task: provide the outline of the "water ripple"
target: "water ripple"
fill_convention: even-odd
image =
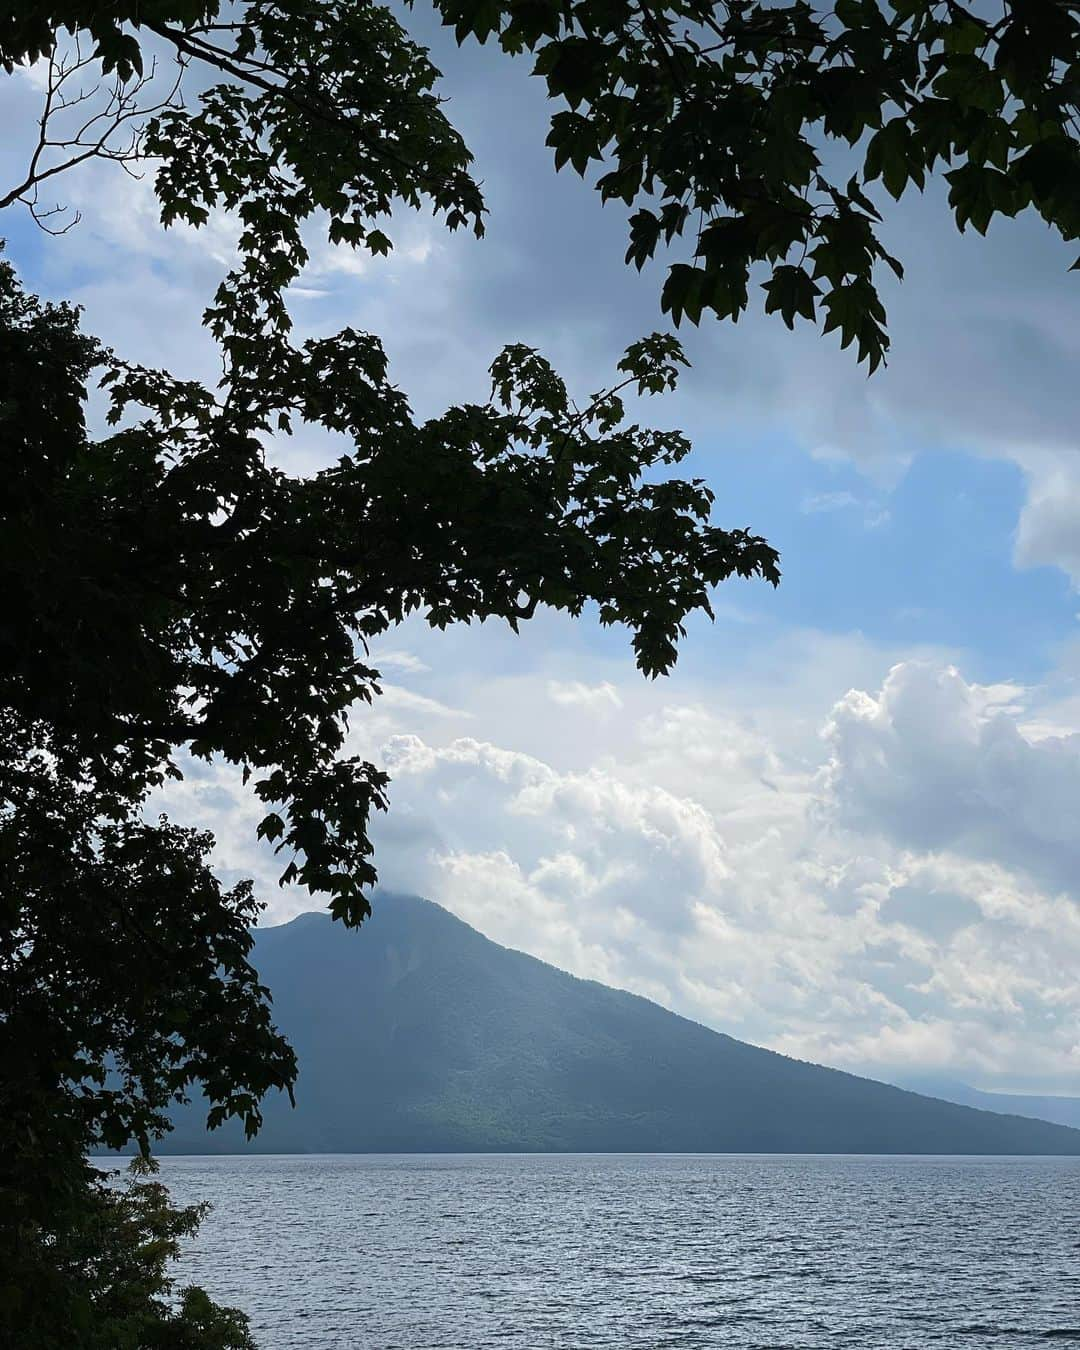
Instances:
[[[249,1311],[259,1345],[266,1350],[725,1350],[906,1350],[1080,1344],[1080,1162],[1066,1159],[887,1158],[579,1155],[573,1156],[383,1156],[164,1158],[162,1174],[179,1202],[211,1201],[215,1210],[184,1255],[180,1276]]]

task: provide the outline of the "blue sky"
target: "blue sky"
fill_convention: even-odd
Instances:
[[[714,487],[717,522],[762,532],[782,551],[783,586],[731,582],[717,593],[717,623],[694,622],[673,677],[648,684],[634,670],[625,634],[542,614],[518,637],[491,625],[434,635],[414,619],[379,648],[387,693],[355,722],[352,746],[393,771],[392,814],[379,826],[379,864],[386,884],[430,894],[494,937],[580,973],[639,991],[710,1025],[791,1053],[892,1079],[938,1072],[992,1087],[1080,1092],[1080,645],[1080,462],[1076,437],[1080,283],[1068,252],[1032,219],[960,239],[936,189],[889,210],[888,241],[909,269],[904,285],[888,287],[892,359],[872,380],[830,339],[753,314],[683,334],[693,366],[676,395],[641,406],[640,415],[688,431],[696,448],[688,469]],[[451,112],[473,149],[491,210],[487,239],[449,238],[426,217],[396,219],[391,259],[366,263],[312,235],[313,262],[291,302],[302,335],[352,324],[381,334],[396,378],[422,413],[486,392],[485,365],[508,340],[539,345],[582,394],[602,386],[627,343],[662,325],[655,268],[638,277],[623,266],[625,218],[575,178],[553,175],[544,141],[545,100],[523,66],[471,47],[456,52],[420,10],[409,22],[436,47]],[[62,183],[82,223],[52,240],[15,215],[0,226],[28,286],[84,305],[86,326],[127,355],[212,380],[217,364],[198,319],[231,255],[236,224],[217,218],[202,232],[160,230],[150,187],[95,165]],[[214,827],[223,870],[256,877],[274,922],[308,906],[306,897],[276,889],[274,860],[253,843],[254,806],[229,770],[198,767],[165,803],[177,816]],[[3,83],[5,127],[28,129],[38,95],[32,73]],[[269,449],[299,473],[326,460],[326,444],[300,437]],[[26,147],[15,134],[0,151],[0,174],[12,176]]]
[[[777,623],[811,622],[830,631],[860,630],[875,639],[927,642],[964,651],[980,679],[1009,678],[1037,681],[1053,663],[1063,639],[1075,626],[1078,604],[1067,577],[1049,566],[1017,568],[1012,557],[1016,526],[1025,491],[1021,472],[1016,465],[952,451],[917,453],[895,484],[883,489],[867,481],[851,463],[822,464],[780,437],[763,440],[758,452],[718,462],[713,471],[731,519],[751,522],[783,551],[784,585],[774,594],[749,586],[740,589],[739,603],[761,620]]]

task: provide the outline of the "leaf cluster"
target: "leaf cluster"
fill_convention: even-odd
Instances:
[[[833,4],[631,0],[438,0],[438,9],[459,38],[496,39],[508,53],[529,52],[552,97],[567,106],[553,115],[549,140],[556,163],[594,177],[602,199],[622,201],[632,210],[627,261],[640,267],[684,236],[694,244],[692,258],[671,264],[663,290],[663,308],[675,319],[697,323],[706,312],[735,320],[748,308],[753,277],[761,276],[766,312],[779,313],[789,328],[800,318],[838,332],[872,371],[888,353],[885,315],[876,278],[882,264],[901,278],[902,266],[880,243],[881,214],[870,193],[879,181],[894,200],[938,171],[946,178],[956,225],[984,232],[993,218],[1033,207],[1066,241],[1080,237],[1080,149],[1076,127],[1080,92],[1080,18],[1074,6],[1050,0],[1007,0],[991,7],[957,0],[834,0]],[[832,166],[839,161],[855,171],[836,178]],[[848,153],[826,151],[832,141]]]
[[[194,1230],[200,1213],[171,1209],[162,1186],[138,1184],[118,1191],[84,1161],[90,1148],[123,1148],[133,1139],[148,1157],[151,1139],[169,1129],[168,1114],[197,1084],[210,1101],[209,1124],[238,1116],[251,1136],[261,1122],[260,1102],[270,1087],[291,1091],[296,1071],[294,1053],[270,1021],[269,996],[248,960],[257,910],[250,881],[225,890],[208,866],[209,836],[141,819],[132,796],[103,791],[59,772],[46,727],[30,727],[4,709],[0,730],[0,1343],[44,1350],[60,1345],[99,1350],[197,1347],[246,1350],[251,1346],[241,1314],[218,1308],[199,1290],[188,1291],[177,1306],[165,1265],[178,1254],[178,1238]]]
[[[292,1091],[295,1057],[271,1022],[268,995],[250,964],[251,929],[260,909],[247,880],[225,891],[207,863],[212,838],[161,819],[152,824],[136,817],[129,802],[77,786],[54,769],[44,732],[30,734],[5,713],[0,735],[0,1051],[4,1067],[0,1105],[10,1126],[40,1090],[54,1094],[53,1112],[69,1117],[88,1141],[119,1149],[133,1139],[148,1153],[151,1137],[168,1129],[166,1111],[197,1081],[212,1101],[210,1124],[238,1115],[252,1135],[260,1122],[258,1102],[270,1087]]]
[[[25,1187],[14,1194],[6,1183],[0,1197],[5,1202],[0,1214],[0,1334],[5,1344],[25,1350],[53,1350],[61,1345],[76,1350],[255,1350],[244,1313],[217,1305],[198,1286],[179,1289],[169,1267],[181,1253],[181,1241],[196,1232],[207,1206],[175,1207],[163,1185],[147,1176],[155,1167],[136,1168],[126,1179],[106,1174],[79,1159],[64,1170],[65,1193],[39,1213],[27,1204]],[[0,1137],[6,1144],[9,1125],[0,1121]]]

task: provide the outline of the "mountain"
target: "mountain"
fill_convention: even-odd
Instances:
[[[267,1103],[265,1127],[255,1146],[262,1152],[467,1151],[687,1151],[1080,1154],[1080,1130],[943,1102],[760,1049],[686,1020],[641,997],[573,977],[529,956],[500,947],[438,906],[417,898],[382,894],[373,918],[356,934],[315,913],[257,933],[254,962],[275,996],[275,1017],[298,1051],[301,1068],[295,1112],[278,1096]],[[200,1127],[205,1114],[193,1106],[181,1112],[162,1152],[242,1151],[242,1136],[230,1125],[208,1136]]]
[[[963,1083],[943,1078],[928,1077],[903,1081],[900,1085],[911,1090],[978,1109],[1038,1119],[1080,1129],[1080,1098],[1076,1097],[996,1092],[973,1088]]]

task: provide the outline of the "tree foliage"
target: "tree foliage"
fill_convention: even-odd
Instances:
[[[1033,208],[1068,241],[1080,236],[1078,114],[1080,102],[1080,14],[1063,0],[922,0],[761,3],[736,0],[435,0],[438,13],[460,40],[496,41],[509,54],[528,53],[554,102],[549,139],[556,163],[593,178],[602,198],[630,208],[627,259],[640,267],[664,246],[676,251],[663,288],[663,307],[677,322],[710,313],[735,319],[747,308],[756,276],[768,311],[821,323],[873,369],[885,358],[888,342],[877,279],[882,266],[901,276],[901,265],[879,241],[880,186],[894,199],[941,173],[957,225],[985,231],[993,217]],[[96,48],[104,71],[130,81],[145,73],[150,50],[165,50],[212,81],[192,106],[164,107],[150,118],[144,150],[163,158],[158,184],[165,218],[202,223],[221,204],[238,211],[248,229],[244,247],[262,275],[220,295],[215,321],[223,336],[239,316],[283,319],[269,293],[303,262],[298,223],[314,212],[326,213],[329,237],[383,253],[392,243],[376,222],[398,202],[429,203],[451,227],[482,229],[483,205],[464,146],[438,104],[435,69],[387,9],[357,0],[259,0],[225,7],[216,0],[121,0],[108,6],[61,0],[0,22],[0,58],[9,64],[53,54],[58,30],[81,34]]]
[[[205,1214],[206,1206],[174,1207],[164,1186],[144,1175],[154,1168],[138,1167],[124,1181],[82,1163],[80,1176],[72,1165],[68,1190],[32,1221],[25,1211],[4,1210],[0,1223],[5,1261],[0,1271],[0,1328],[5,1334],[5,1343],[26,1350],[53,1350],[60,1346],[91,1350],[255,1350],[244,1313],[216,1305],[198,1286],[178,1290],[168,1267],[180,1254],[182,1240],[194,1233]]]
[[[657,337],[632,345],[621,364],[625,379],[578,409],[550,365],[527,347],[508,348],[492,366],[493,398],[418,424],[388,376],[378,341],[350,330],[297,348],[281,342],[272,380],[239,373],[223,399],[197,385],[113,361],[78,334],[71,312],[36,306],[19,293],[9,270],[0,279],[0,322],[8,315],[7,457],[20,490],[7,499],[3,585],[16,597],[0,648],[0,693],[70,778],[134,797],[178,774],[174,747],[239,764],[267,809],[258,832],[287,852],[283,878],[329,896],[334,914],[356,923],[367,913],[369,813],[384,804],[386,778],[374,767],[343,755],[349,709],[376,696],[379,676],[365,655],[368,642],[417,609],[435,626],[498,616],[515,625],[543,604],[575,614],[594,601],[602,622],[628,625],[640,666],[649,675],[669,669],[686,616],[709,605],[708,588],[734,573],[777,578],[775,552],[756,536],[710,525],[712,493],[700,480],[680,481],[666,474],[690,449],[684,437],[627,424],[618,388],[664,389],[674,382],[679,354],[673,339]],[[285,418],[347,435],[350,447],[332,467],[307,477],[290,476],[267,460],[264,437]],[[82,424],[78,382],[97,361],[111,390],[115,417],[137,402],[144,418],[100,442],[89,440]],[[56,380],[55,399],[43,398],[34,367]]]

